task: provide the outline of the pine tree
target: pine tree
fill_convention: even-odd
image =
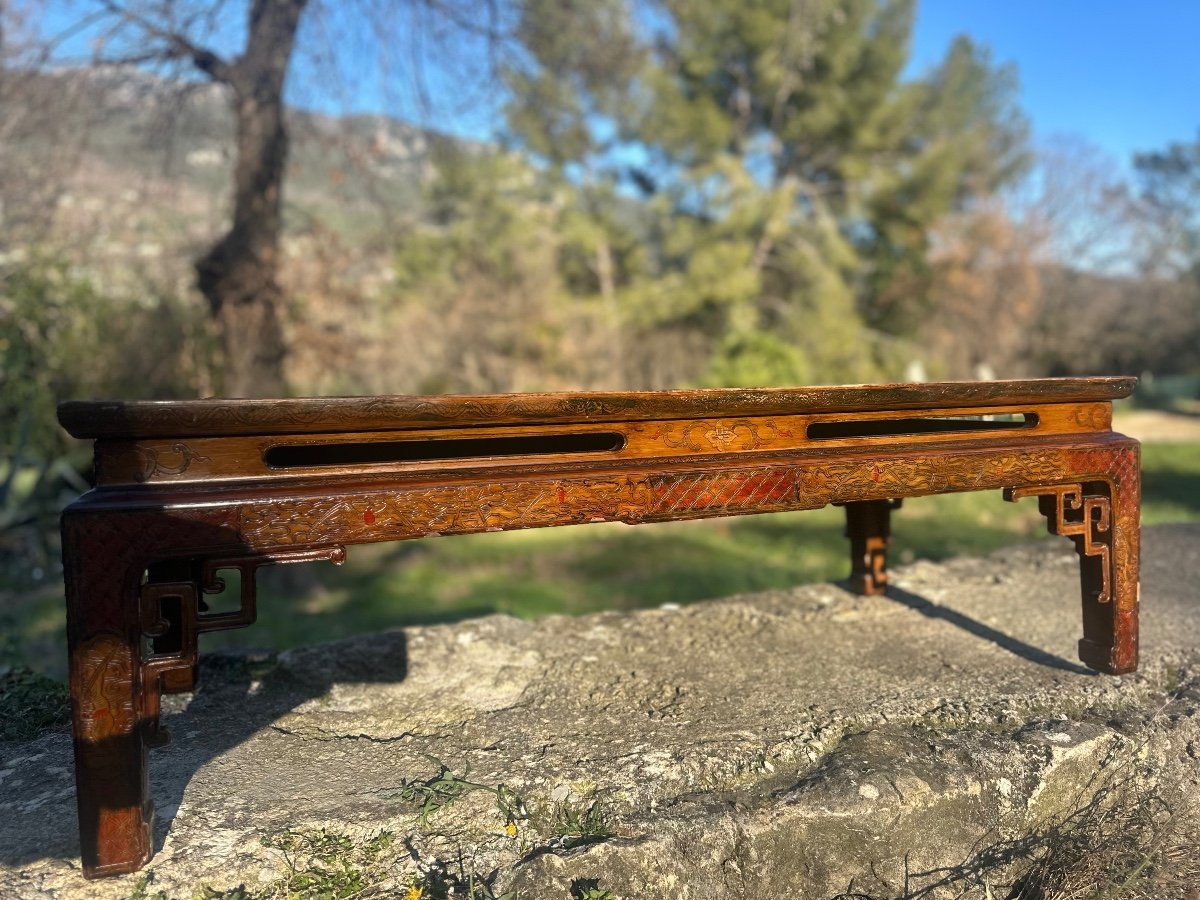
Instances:
[[[919,274],[933,223],[1002,185],[1023,165],[1024,123],[1013,103],[1013,72],[992,67],[986,53],[964,38],[955,43],[941,66],[917,82],[901,81],[913,16],[913,0],[675,0],[627,5],[615,0],[578,6],[531,0],[523,6],[519,31],[528,55],[506,75],[516,99],[508,110],[510,141],[532,154],[549,176],[579,188],[580,216],[594,227],[575,229],[599,255],[594,290],[611,295],[630,346],[655,345],[654,336],[684,331],[697,336],[691,360],[657,376],[631,360],[631,378],[644,384],[687,377],[711,383],[861,380],[888,366],[886,346],[867,325],[902,335],[913,332],[923,306]],[[918,296],[901,296],[888,289],[902,270]],[[640,252],[612,253],[617,246],[639,246]]]

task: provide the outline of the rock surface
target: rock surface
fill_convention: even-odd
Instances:
[[[147,890],[190,898],[201,885],[266,892],[303,868],[317,836],[346,835],[339,857],[366,877],[366,895],[403,896],[409,885],[424,884],[426,898],[470,874],[490,882],[476,897],[566,898],[609,889],[615,898],[779,898],[983,896],[1026,872],[1071,867],[1061,848],[1088,844],[1079,859],[1123,852],[1122,834],[1150,828],[1159,847],[1193,832],[1200,768],[1200,525],[1150,528],[1144,532],[1142,669],[1124,678],[1093,675],[1073,661],[1080,629],[1077,561],[1067,541],[1049,540],[985,557],[898,568],[888,598],[861,598],[829,583],[648,612],[523,621],[502,617],[385,633],[268,656],[208,655],[197,693],[173,698],[163,718],[174,740],[151,756],[158,839]],[[0,897],[129,897],[139,876],[87,883],[79,875],[69,735],[59,732],[0,747]],[[438,776],[439,765],[479,786],[421,820],[421,792],[403,795],[404,784]],[[1157,896],[1188,896],[1190,875],[1163,871]],[[383,831],[395,842],[367,843]]]

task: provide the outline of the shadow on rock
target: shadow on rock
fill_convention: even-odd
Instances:
[[[887,588],[887,598],[910,608],[929,618],[947,622],[985,640],[989,641],[1015,655],[1037,664],[1078,674],[1095,675],[1092,670],[1004,633],[954,609],[933,602],[919,595],[892,585]]]
[[[308,701],[324,696],[337,683],[400,683],[408,671],[407,639],[401,630],[362,639],[355,645],[362,649],[352,657],[339,656],[321,645],[280,653],[257,651],[220,651],[200,654],[196,692],[164,700],[162,723],[170,738],[166,746],[150,752],[150,794],[155,806],[154,851],[160,851],[189,784],[198,770]],[[6,772],[4,787],[7,797],[0,801],[0,865],[18,867],[46,859],[78,860],[80,850],[75,800],[74,763],[70,734],[57,730],[30,741],[0,744],[0,772]],[[239,786],[230,783],[229,792],[236,792]]]

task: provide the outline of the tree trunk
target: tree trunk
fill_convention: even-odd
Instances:
[[[615,292],[614,263],[610,244],[606,236],[602,236],[596,249],[595,260],[595,270],[608,321],[610,332],[610,347],[612,371],[609,376],[608,386],[615,389],[624,389],[627,384],[627,376],[622,323]]]
[[[237,128],[232,227],[211,250],[195,263],[200,287],[218,324],[224,357],[222,393],[227,396],[282,396],[285,392],[283,366],[286,350],[281,320],[284,297],[278,282],[281,221],[281,196],[289,142],[284,121],[283,88],[300,16],[308,0],[254,0],[249,11],[249,35],[245,52],[230,68],[225,79],[233,89]]]

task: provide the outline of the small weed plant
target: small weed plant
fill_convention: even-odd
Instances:
[[[394,842],[394,834],[383,831],[364,841],[356,841],[347,835],[325,828],[302,831],[291,830],[262,838],[263,845],[278,850],[283,854],[288,870],[284,878],[270,886],[267,893],[254,896],[253,900],[291,900],[298,897],[326,900],[343,900],[361,895],[367,888],[381,880],[385,866],[384,853]]]
[[[402,800],[419,804],[419,819],[422,830],[433,831],[433,817],[441,810],[453,804],[470,792],[481,791],[494,795],[498,812],[505,822],[505,829],[510,836],[516,836],[516,822],[527,819],[528,815],[522,798],[504,784],[488,785],[468,780],[469,770],[460,777],[434,756],[427,758],[439,768],[437,774],[424,781],[418,780],[406,781],[396,795]]]
[[[563,848],[569,848],[605,839],[613,834],[609,821],[607,811],[600,801],[594,801],[585,806],[571,803],[563,803],[556,807],[549,822],[548,830],[554,834],[557,845]]]
[[[617,900],[614,894],[601,886],[598,879],[590,878],[580,878],[573,881],[570,887],[570,895],[573,900]]]

